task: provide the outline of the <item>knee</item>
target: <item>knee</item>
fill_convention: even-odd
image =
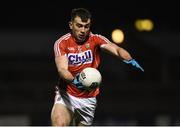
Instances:
[[[68,126],[68,122],[65,120],[60,116],[52,116],[51,120],[52,126]]]

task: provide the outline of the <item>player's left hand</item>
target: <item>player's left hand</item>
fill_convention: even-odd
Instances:
[[[125,64],[130,64],[135,67],[139,69],[144,72],[144,70],[138,63],[135,59],[130,59],[132,60],[123,60],[123,62],[127,63]]]

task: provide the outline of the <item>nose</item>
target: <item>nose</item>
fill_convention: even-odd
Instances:
[[[82,27],[81,29],[81,33],[85,33],[85,27]]]

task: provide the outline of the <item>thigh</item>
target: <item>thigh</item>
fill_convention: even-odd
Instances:
[[[74,117],[76,121],[76,125],[80,125],[78,124],[85,125],[92,125],[95,112],[96,106],[97,106],[97,102],[95,97],[91,98],[77,98],[70,95],[69,96],[71,99],[73,103],[72,103],[75,109],[74,112]]]
[[[72,119],[73,114],[72,111],[69,110],[65,105],[57,103],[55,103],[52,109],[51,116],[52,125],[55,126],[66,126],[70,125],[70,123]]]

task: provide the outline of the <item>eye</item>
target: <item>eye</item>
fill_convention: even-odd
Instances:
[[[85,28],[90,28],[90,24],[86,25],[85,24]]]
[[[75,25],[80,28],[81,27],[83,26],[80,24]]]

